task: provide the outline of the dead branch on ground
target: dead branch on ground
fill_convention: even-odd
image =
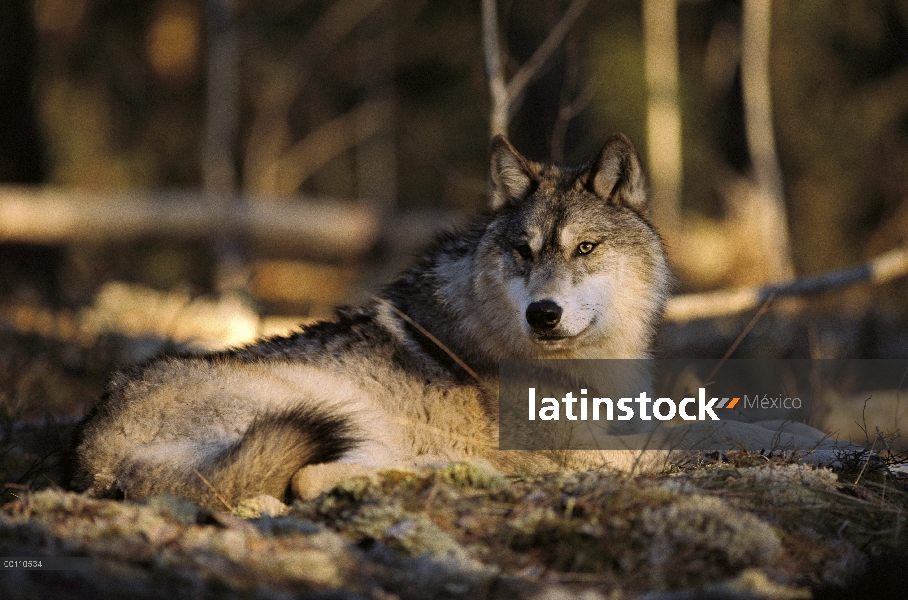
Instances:
[[[857,266],[794,279],[783,283],[677,296],[670,299],[665,312],[665,320],[683,322],[738,314],[758,307],[769,298],[778,298],[788,296],[805,296],[864,282],[883,283],[908,274],[908,245],[903,245]]]

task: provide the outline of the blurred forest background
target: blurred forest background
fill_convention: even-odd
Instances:
[[[488,132],[503,129],[526,157],[571,163],[591,158],[611,132],[624,131],[635,141],[651,175],[655,220],[665,235],[682,294],[768,283],[848,267],[903,246],[908,239],[908,3],[900,0],[783,2],[719,0],[501,1],[496,10],[503,78],[525,74],[547,40],[555,42],[513,98],[507,121],[496,125],[487,74],[489,43],[484,39],[483,10],[496,3],[429,0],[4,0],[0,5],[0,236],[0,385],[9,413],[53,395],[67,397],[74,412],[84,411],[111,369],[176,343],[212,348],[287,329],[302,320],[325,316],[335,304],[360,300],[405,265],[432,232],[485,205]],[[865,284],[772,303],[734,356],[908,357],[908,282],[898,278],[880,285]],[[697,319],[670,314],[657,345],[661,355],[723,356],[753,317],[751,312]]]

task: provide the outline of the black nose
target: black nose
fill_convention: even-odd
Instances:
[[[561,307],[552,300],[542,300],[530,304],[526,311],[526,320],[533,329],[545,331],[555,328],[558,324],[563,311]]]

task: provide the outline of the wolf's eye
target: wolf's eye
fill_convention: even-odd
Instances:
[[[515,249],[517,252],[523,259],[528,260],[532,259],[532,250],[528,244],[520,244]]]
[[[578,245],[577,249],[577,253],[580,255],[588,254],[595,248],[596,244],[589,242],[583,242]]]

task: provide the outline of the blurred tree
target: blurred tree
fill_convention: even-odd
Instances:
[[[27,0],[8,0],[0,4],[0,112],[0,183],[29,184],[40,184],[45,178],[44,150],[35,112],[32,84],[35,74],[36,35],[31,12],[31,3]],[[32,301],[38,298],[46,298],[53,302],[59,300],[58,273],[62,252],[61,248],[17,243],[0,243],[0,299],[7,301]]]
[[[44,156],[34,108],[32,89],[35,67],[36,38],[30,9],[32,4],[27,0],[8,0],[0,4],[0,79],[0,178],[0,182],[27,183],[40,183],[44,177]]]
[[[277,195],[382,198],[382,205],[476,208],[484,203],[489,97],[482,46],[481,3],[381,0],[272,0],[236,3],[241,104],[234,153],[237,187]],[[908,7],[896,0],[879,0],[872,5],[819,0],[809,3],[773,3],[768,69],[771,118],[764,118],[764,132],[774,132],[796,267],[805,273],[853,262],[872,242],[873,255],[906,236],[908,184],[902,173],[908,157],[908,59],[899,45],[908,46]],[[36,0],[30,5],[38,38],[34,93],[45,141],[49,181],[88,186],[201,186],[205,114],[207,43],[202,0],[151,0],[141,5],[118,0]],[[611,131],[627,131],[647,156],[665,135],[646,136],[648,91],[644,45],[644,3],[640,0],[585,4],[577,0],[514,0],[497,6],[500,61],[505,84],[518,82],[508,108],[511,139],[530,157],[553,155],[570,163],[593,154]],[[690,287],[714,287],[764,277],[745,251],[753,238],[725,223],[745,188],[737,185],[758,168],[760,150],[748,146],[742,65],[743,3],[738,0],[677,1],[678,106],[684,125],[681,135],[680,211],[685,216],[684,237],[668,240],[674,251],[690,249],[700,274],[681,272]],[[28,162],[28,143],[15,159]],[[12,43],[6,51],[16,57],[22,47]]]
[[[162,0],[138,4],[120,0],[36,0],[32,7],[39,37],[38,68],[35,80],[36,98],[48,151],[50,182],[96,188],[197,185],[201,184],[200,143],[204,119],[204,88],[201,70],[201,5],[195,0]]]
[[[908,220],[904,219],[904,207],[908,202],[908,185],[903,174],[908,160],[908,59],[903,48],[908,44],[908,6],[897,0],[870,4],[825,2],[800,5],[780,2],[775,16],[780,38],[774,54],[774,74],[779,90],[776,97],[781,158],[792,198],[791,214],[798,261],[806,271],[817,271],[825,266],[847,264],[864,253],[871,233],[901,213],[902,225],[889,228],[889,240],[876,240],[876,250],[908,237]]]
[[[642,4],[645,53],[645,73],[647,84],[648,105],[647,112],[647,142],[652,186],[651,198],[655,221],[667,235],[674,235],[681,225],[681,206],[682,164],[681,113],[679,99],[679,43],[677,29],[677,0],[643,0]]]

